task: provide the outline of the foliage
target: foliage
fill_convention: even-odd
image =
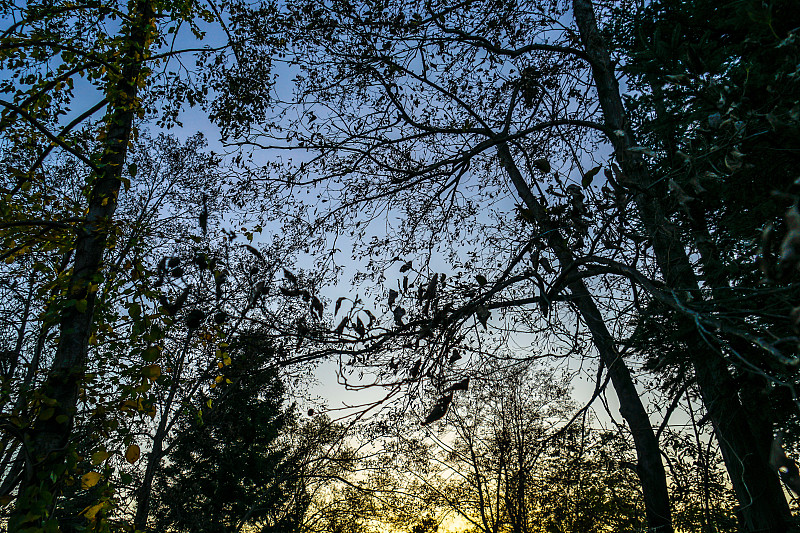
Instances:
[[[454,6],[448,2],[216,2],[0,2],[0,70],[9,75],[0,84],[0,259],[0,466],[0,496],[13,530],[228,529],[367,531],[383,518],[398,530],[433,531],[444,523],[420,502],[460,515],[478,530],[618,530],[644,526],[643,500],[649,527],[732,530],[732,504],[710,426],[738,498],[743,528],[786,521],[775,465],[791,464],[772,431],[782,430],[788,450],[797,448],[797,269],[800,264],[800,194],[796,181],[800,112],[798,12],[790,1],[612,3],[480,0]],[[404,428],[389,450],[415,482],[400,478],[378,460],[362,463],[373,474],[355,473],[355,454],[343,444],[342,428],[318,416],[304,423],[285,402],[281,380],[324,357],[338,357],[341,379],[358,388],[385,387],[384,403],[406,410],[374,426],[365,446]],[[573,415],[565,384],[524,370],[544,357],[595,375],[592,402],[615,389],[628,434],[589,430],[590,417],[553,431]],[[228,157],[208,153],[200,136],[181,141],[146,130],[180,125],[185,106],[198,106],[219,128]],[[331,313],[320,287],[343,270],[341,243],[351,244],[358,294],[336,294]],[[663,430],[685,397],[688,407],[693,433]],[[291,265],[297,255],[317,264],[298,269]],[[425,429],[406,430],[408,411]],[[670,472],[672,503],[668,502],[664,464]]]

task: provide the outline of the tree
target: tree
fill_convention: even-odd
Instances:
[[[327,171],[332,188],[345,197],[334,211],[334,228],[343,227],[343,213],[368,199],[378,212],[399,209],[408,217],[399,243],[376,241],[365,248],[371,252],[388,247],[387,258],[414,250],[415,241],[434,242],[450,228],[445,221],[473,216],[479,201],[458,196],[468,182],[483,173],[487,200],[507,222],[512,217],[498,209],[494,163],[501,163],[522,203],[518,218],[538,226],[530,241],[550,249],[563,270],[539,298],[546,312],[565,286],[589,327],[607,368],[620,359],[610,347],[614,344],[583,280],[596,276],[619,275],[633,282],[632,297],[637,313],[642,296],[670,309],[688,335],[688,360],[717,433],[740,502],[745,528],[783,530],[788,522],[788,507],[768,458],[772,436],[769,422],[749,414],[755,405],[769,406],[752,388],[739,386],[729,366],[743,358],[757,369],[742,367],[744,381],[771,376],[762,367],[792,363],[775,343],[762,341],[764,332],[752,333],[714,317],[722,309],[698,303],[719,298],[719,289],[708,298],[701,290],[701,281],[720,289],[731,281],[702,234],[702,222],[692,231],[704,277],[690,259],[691,241],[680,235],[676,225],[681,216],[667,192],[668,179],[653,174],[641,155],[646,153],[622,100],[609,49],[598,28],[591,2],[573,2],[575,28],[562,28],[556,14],[493,4],[494,10],[454,10],[432,4],[397,11],[379,3],[366,3],[320,14],[298,9],[292,20],[313,19],[300,63],[310,65],[301,81],[300,100],[307,112],[292,130],[304,147],[317,147],[319,155],[308,167],[318,171],[311,183],[318,187]],[[609,142],[616,162],[606,166],[606,186],[594,194],[589,187],[603,165],[584,172],[574,147],[570,147],[580,174],[569,188],[554,178],[549,189],[539,183],[552,166],[537,150],[556,146],[565,128],[575,141]],[[626,414],[640,449],[639,467],[647,481],[651,509],[666,509],[666,484],[645,410]],[[441,290],[435,269],[417,295],[433,326],[420,329],[420,338],[448,320]],[[410,377],[442,375],[436,363],[420,366],[413,357],[406,362]],[[765,9],[753,6],[759,34],[778,36]],[[510,279],[525,253],[518,252],[497,271]],[[472,306],[475,317],[486,327],[490,306]],[[587,206],[596,206],[600,223],[587,230]],[[553,27],[548,42],[533,41],[536,29]],[[668,525],[668,512],[654,512],[652,526]],[[544,203],[559,194],[566,200],[554,209]],[[452,315],[461,321],[466,308],[451,304]],[[782,249],[790,256],[792,238],[788,232]],[[492,277],[483,272],[475,276],[481,287]],[[556,73],[563,73],[573,85],[557,90],[563,82]],[[724,68],[739,68],[736,52]],[[662,79],[649,84],[655,99]],[[637,218],[625,212],[629,202],[636,206]],[[612,372],[615,385],[624,382],[624,374]],[[498,160],[482,155],[494,146]],[[738,166],[735,153],[726,166]],[[739,13],[721,20],[743,20]],[[379,276],[386,263],[375,262]],[[791,58],[792,37],[785,44]],[[681,203],[679,184],[673,194]],[[494,238],[509,234],[495,229]],[[783,36],[794,26],[787,22]],[[625,400],[622,407],[637,406]],[[696,132],[696,123],[685,128]],[[559,132],[548,137],[542,131]]]
[[[157,530],[198,531],[237,531],[249,527],[258,527],[259,531],[288,531],[298,529],[309,503],[303,480],[295,469],[291,449],[281,439],[295,413],[284,404],[285,393],[274,365],[276,355],[273,348],[253,335],[243,334],[231,341],[230,354],[231,362],[219,384],[183,415],[174,432],[165,458],[166,464],[159,472],[156,491],[158,500],[154,523]]]
[[[423,264],[416,269],[419,291],[421,314],[404,319],[418,328],[418,337],[435,336],[440,342],[431,358],[407,359],[402,365],[411,378],[446,375],[450,348],[461,347],[459,327],[475,316],[485,327],[490,308],[516,309],[530,318],[529,305],[540,305],[546,323],[560,300],[567,300],[588,329],[601,360],[621,401],[622,411],[634,436],[652,527],[670,527],[666,480],[653,429],[615,340],[584,278],[594,274],[581,272],[583,248],[589,240],[593,249],[607,241],[607,227],[590,230],[585,218],[585,193],[550,175],[551,164],[543,158],[564,134],[579,136],[578,127],[604,128],[600,125],[564,115],[570,105],[586,106],[574,77],[560,77],[565,70],[576,68],[574,59],[563,60],[550,52],[579,52],[567,44],[537,43],[539,32],[560,15],[557,7],[542,5],[496,11],[494,3],[472,4],[462,12],[443,5],[392,7],[370,2],[320,12],[301,2],[288,7],[288,23],[297,33],[297,62],[304,70],[298,90],[298,103],[305,111],[290,133],[298,148],[316,149],[315,159],[302,165],[310,174],[286,175],[287,184],[295,188],[304,175],[334,203],[327,221],[331,230],[370,235],[363,218],[396,211],[407,218],[397,227],[398,239],[375,239],[365,246],[364,256],[386,249],[386,259],[416,252],[429,258],[437,249],[449,254],[451,292],[445,290],[435,266]],[[414,299],[406,274],[402,288],[390,290],[389,308],[400,327],[407,307],[393,304]],[[481,246],[493,249],[481,266],[458,256],[470,254],[463,241],[481,234]],[[484,206],[492,206],[497,218],[491,227],[475,214]],[[370,259],[379,280],[392,263]],[[398,365],[393,358],[370,366],[397,373]],[[523,167],[533,180],[551,179],[549,192],[521,174]],[[403,340],[415,335],[409,325],[400,336]],[[473,235],[464,220],[481,227]],[[584,174],[587,188],[596,170]],[[558,260],[560,275],[548,265]]]
[[[744,526],[751,530],[784,531],[788,526],[790,513],[778,479],[768,462],[772,428],[750,419],[739,395],[726,361],[711,344],[704,341],[701,330],[691,332],[695,345],[702,347],[691,356],[696,379],[718,436],[730,475],[740,503]],[[585,50],[591,63],[594,81],[606,126],[621,133],[610,138],[623,172],[630,184],[644,192],[658,183],[634,148],[638,144],[624,108],[607,47],[597,28],[594,12],[590,2],[575,0],[574,5],[575,18]],[[684,296],[677,298],[678,307],[688,294],[698,294],[700,283],[686,250],[688,244],[679,237],[667,215],[669,211],[662,196],[639,193],[634,198],[661,272],[668,288]],[[714,265],[719,265],[719,257],[709,256],[709,248],[701,245],[700,250],[707,276],[714,286],[722,286],[728,276]],[[760,351],[761,347],[747,338],[746,349]],[[747,395],[746,388],[740,394]]]
[[[233,115],[243,122],[254,107],[254,100],[265,84],[246,87],[229,84],[242,70],[228,55],[248,49],[247,37],[238,32],[234,6],[226,24],[216,6],[143,0],[124,3],[4,3],[0,6],[5,24],[0,52],[3,70],[11,74],[0,87],[7,99],[0,99],[5,183],[2,204],[4,261],[38,266],[36,253],[54,251],[62,258],[59,268],[37,267],[52,283],[47,291],[51,296],[36,353],[53,338],[50,332],[57,330],[58,345],[43,383],[19,389],[35,407],[30,417],[20,418],[17,408],[10,411],[8,433],[15,442],[22,441],[26,453],[6,461],[16,473],[7,477],[3,492],[8,495],[19,483],[12,526],[19,531],[56,528],[51,514],[64,484],[74,477],[77,461],[73,436],[81,392],[85,388],[93,343],[104,330],[97,299],[113,282],[106,260],[119,243],[119,221],[114,214],[138,168],[128,162],[129,149],[146,109],[156,109],[161,126],[176,124],[183,102],[206,104],[222,123]],[[176,75],[152,74],[158,64],[165,65],[186,51],[175,48],[171,39],[187,28],[195,42],[203,37],[199,25],[217,20],[225,27],[230,41],[219,48],[193,48],[200,63],[211,60],[218,68],[204,70],[200,84]],[[47,188],[45,168],[54,157],[64,157],[85,179],[73,204],[62,207],[40,191]],[[253,54],[246,68],[252,73],[268,67],[272,54]],[[83,101],[75,96],[76,90],[97,100],[82,110],[72,110]],[[34,357],[28,369],[34,377],[42,358]],[[159,110],[158,98],[167,94],[172,98]],[[132,270],[141,274],[145,270],[142,264],[131,263]],[[104,112],[103,120],[91,123],[93,115]],[[234,92],[238,105],[227,105],[228,99]],[[258,46],[271,46],[272,40],[262,38]],[[39,211],[44,217],[28,216]]]
[[[522,533],[544,531],[619,531],[641,527],[644,523],[643,501],[633,469],[626,467],[630,454],[626,440],[614,432],[590,428],[591,415],[576,416],[563,381],[554,369],[540,368],[535,371],[528,368],[500,371],[491,378],[471,381],[471,389],[458,397],[438,428],[419,428],[413,415],[384,434],[386,448],[372,460],[376,475],[362,485],[365,492],[373,490],[389,501],[399,519],[418,503],[439,521],[446,522],[448,517],[458,517],[451,522],[463,524],[460,530],[487,533]],[[418,517],[422,511],[418,511],[407,516]]]

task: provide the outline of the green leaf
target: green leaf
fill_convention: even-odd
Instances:
[[[135,163],[131,163],[128,167],[128,171],[131,177],[136,177],[138,169],[136,164]]]
[[[156,380],[162,373],[160,365],[153,365],[148,365],[142,369],[142,375],[151,380]]]
[[[149,362],[153,362],[159,358],[161,352],[159,346],[150,346],[142,352],[142,356],[145,361]]]
[[[479,274],[475,276],[477,281],[478,281],[479,285],[483,286],[487,284],[488,282],[487,278],[484,276],[480,274]]]
[[[92,464],[96,466],[100,464],[110,457],[110,453],[104,450],[100,451],[96,451],[91,457]]]

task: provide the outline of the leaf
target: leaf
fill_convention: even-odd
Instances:
[[[320,319],[323,317],[324,307],[320,300],[316,296],[312,296],[311,299],[310,306],[312,313],[316,313]]]
[[[410,373],[412,378],[416,378],[419,374],[421,369],[422,363],[422,359],[419,359],[412,368]]]
[[[298,280],[296,276],[291,272],[288,269],[284,268],[283,271],[285,278],[292,284],[296,285]]]
[[[127,449],[125,453],[125,457],[128,462],[132,464],[136,463],[139,460],[141,453],[139,446],[135,444],[131,444]]]
[[[155,345],[147,348],[143,351],[142,355],[144,360],[148,362],[152,362],[159,358],[161,354],[160,346]]]
[[[602,166],[598,166],[584,173],[581,184],[583,188],[587,188],[590,186],[595,175],[597,175],[602,168]]]
[[[438,275],[434,274],[433,278],[430,281],[425,291],[422,295],[422,299],[426,300],[430,300],[435,298],[437,289],[438,279]]]
[[[485,329],[487,326],[487,322],[491,315],[490,311],[483,305],[478,305],[476,311],[476,316],[479,321]]]
[[[128,165],[128,171],[131,177],[136,177],[138,170],[138,166],[134,163],[132,163]]]
[[[403,273],[411,269],[412,267],[412,261],[409,261],[400,267],[400,272]]]
[[[464,391],[468,390],[469,382],[471,378],[467,377],[455,383],[446,389],[445,388],[445,392],[460,390],[464,390]]]
[[[75,303],[76,310],[80,313],[85,313],[87,309],[87,300],[83,299],[79,300],[78,299]]]
[[[111,454],[109,452],[102,450],[103,451],[98,451],[92,454],[91,459],[92,464],[96,466],[100,464],[110,457]]]
[[[452,354],[448,361],[450,364],[454,363],[462,358],[458,350],[454,349]]]
[[[541,257],[540,260],[540,264],[547,273],[551,274],[555,273],[555,271],[552,266],[549,260],[545,257]]]
[[[453,394],[452,392],[438,399],[424,421],[423,426],[439,420],[444,417],[448,410],[453,398]]]
[[[356,318],[356,324],[355,322],[354,328],[359,337],[363,337],[365,335],[366,331],[365,327],[363,323],[359,317]]]
[[[341,307],[341,304],[348,298],[344,297],[339,297],[336,302],[335,307],[334,315],[338,314],[339,311]]]
[[[393,289],[389,289],[389,298],[388,303],[389,307],[393,306],[396,300],[399,295],[399,293]]]
[[[638,153],[649,156],[653,156],[656,154],[655,153],[651,148],[642,146],[635,146],[627,149],[629,151],[634,153]]]
[[[86,517],[89,521],[94,521],[97,514],[104,506],[106,502],[101,502],[97,503],[97,504],[86,507],[80,514]]]
[[[101,479],[101,474],[94,472],[88,472],[81,477],[81,488],[85,490],[90,488],[98,484]]]
[[[479,274],[475,276],[475,277],[478,283],[482,286],[486,285],[488,282],[487,278],[484,276],[480,274]]]
[[[549,173],[551,170],[551,165],[547,159],[537,159],[532,162],[533,166],[538,170],[544,173]]]
[[[406,310],[403,308],[398,306],[398,307],[393,310],[393,314],[395,322],[397,325],[402,326],[404,325],[402,320],[404,315],[406,314]]]
[[[161,368],[158,364],[154,364],[143,367],[142,371],[142,375],[147,378],[154,381],[162,374]]]
[[[262,254],[254,247],[250,245],[244,244],[246,245],[243,245],[248,251],[260,260],[260,261],[265,262],[265,260]]]

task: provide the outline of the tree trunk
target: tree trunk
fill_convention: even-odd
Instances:
[[[70,441],[79,393],[86,369],[89,336],[92,330],[97,287],[102,281],[102,264],[112,225],[134,119],[138,111],[137,94],[144,72],[143,65],[152,31],[153,12],[148,0],[139,0],[132,7],[126,33],[125,49],[121,50],[120,76],[110,83],[106,91],[109,109],[105,119],[106,129],[102,153],[90,178],[92,183],[86,220],[76,239],[74,264],[59,321],[60,337],[53,363],[42,390],[50,409],[42,409],[33,427],[25,437],[25,445],[30,452],[31,461],[20,489],[10,530],[37,528],[49,516],[58,496],[60,485],[69,463],[74,460]]]
[[[648,416],[633,382],[630,372],[619,353],[600,312],[589,291],[581,279],[567,285],[577,306],[591,333],[602,362],[607,369],[620,404],[620,413],[627,422],[634,440],[637,456],[637,470],[643,490],[648,528],[653,531],[666,532],[672,531],[669,497],[664,468],[661,461],[660,448]],[[546,236],[548,245],[558,258],[563,270],[570,269],[575,261],[574,255],[561,233],[531,191],[513,160],[507,144],[501,142],[497,148],[501,162],[526,206],[532,213],[538,225]]]
[[[764,435],[755,435],[748,421],[748,413],[739,400],[738,392],[725,360],[706,343],[698,332],[687,343],[695,348],[690,356],[704,403],[713,425],[738,500],[744,529],[753,532],[759,531],[782,532],[787,530],[790,512],[776,473],[769,466],[764,448],[769,449],[769,443],[762,442]],[[684,299],[689,291],[696,293],[699,285],[688,256],[675,228],[665,215],[661,197],[651,188],[654,184],[640,156],[629,151],[636,143],[626,116],[619,91],[619,87],[605,42],[599,32],[591,0],[573,0],[574,15],[586,53],[590,59],[594,81],[607,129],[618,133],[610,138],[627,183],[634,186],[640,191],[635,198],[636,204],[654,251],[658,265],[667,284],[680,299]]]
[[[178,361],[174,368],[172,376],[173,381],[162,410],[162,415],[153,440],[152,450],[148,455],[148,461],[142,483],[136,494],[136,510],[134,520],[134,527],[136,531],[146,531],[149,514],[153,480],[164,456],[164,440],[172,425],[170,421],[170,413],[177,393],[180,388],[180,378],[183,368],[183,364],[188,352],[191,337],[193,330],[190,329],[187,333],[186,339]],[[182,409],[179,409],[172,419],[174,423],[180,415]]]

